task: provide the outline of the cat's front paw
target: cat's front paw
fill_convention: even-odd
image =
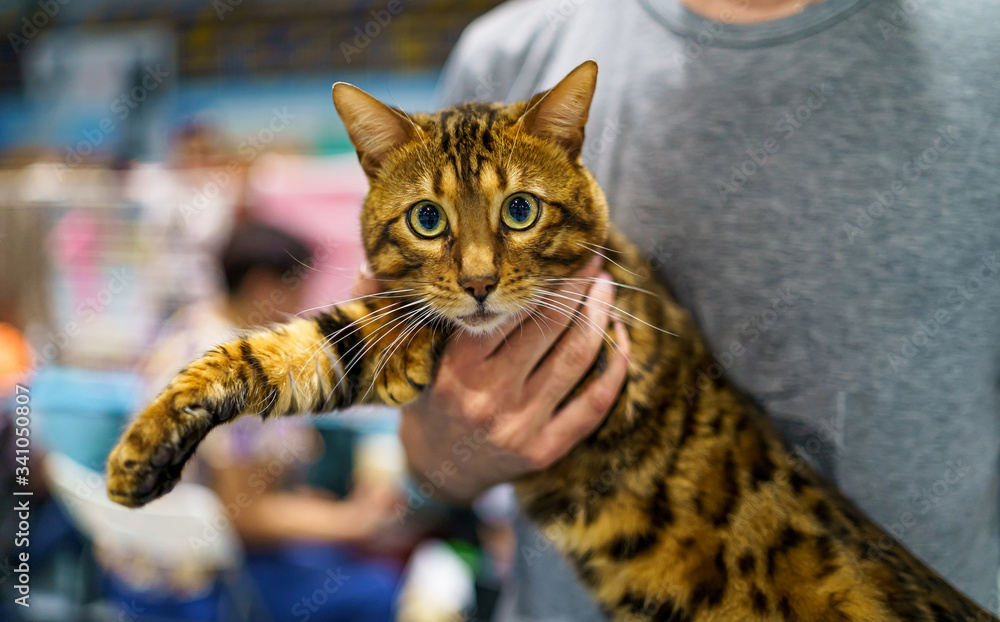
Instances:
[[[382,402],[392,407],[400,407],[415,401],[421,392],[433,379],[433,360],[430,353],[433,345],[433,333],[428,330],[422,330],[407,339],[407,346],[394,351],[388,361],[376,365],[381,370],[367,391],[376,390]]]
[[[184,464],[193,453],[198,443],[211,427],[212,417],[208,410],[199,406],[167,407],[175,401],[159,399],[139,416],[119,441],[109,455],[106,468],[107,494],[112,501],[128,507],[139,507],[169,492],[179,481]]]

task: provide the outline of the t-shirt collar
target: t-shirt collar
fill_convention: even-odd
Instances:
[[[766,23],[752,24],[736,24],[708,19],[688,9],[677,0],[639,0],[640,4],[665,26],[676,34],[705,47],[749,48],[775,45],[807,37],[831,26],[863,7],[869,0],[827,0],[808,7],[798,14]]]

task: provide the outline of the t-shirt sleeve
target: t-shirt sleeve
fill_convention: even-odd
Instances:
[[[538,90],[538,82],[548,56],[558,38],[560,22],[551,18],[554,13],[547,7],[552,3],[533,0],[513,0],[498,7],[472,22],[464,31],[452,52],[442,72],[436,95],[438,106],[445,107],[472,100],[510,102],[526,98]]]

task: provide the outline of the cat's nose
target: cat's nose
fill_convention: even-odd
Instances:
[[[485,301],[490,292],[495,288],[496,282],[496,278],[489,276],[468,277],[460,281],[460,285],[481,304]]]

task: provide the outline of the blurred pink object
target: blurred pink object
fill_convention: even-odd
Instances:
[[[93,215],[82,209],[74,209],[64,215],[55,225],[51,231],[49,241],[53,256],[62,271],[66,274],[73,302],[74,309],[77,302],[97,294],[100,288],[98,278],[99,272],[98,259],[101,245],[100,224]]]
[[[260,157],[250,172],[250,202],[253,216],[274,226],[280,227],[308,241],[314,248],[314,270],[307,270],[305,307],[331,304],[351,298],[350,290],[360,265],[365,258],[361,241],[359,214],[368,183],[354,154],[319,158],[270,153]]]

